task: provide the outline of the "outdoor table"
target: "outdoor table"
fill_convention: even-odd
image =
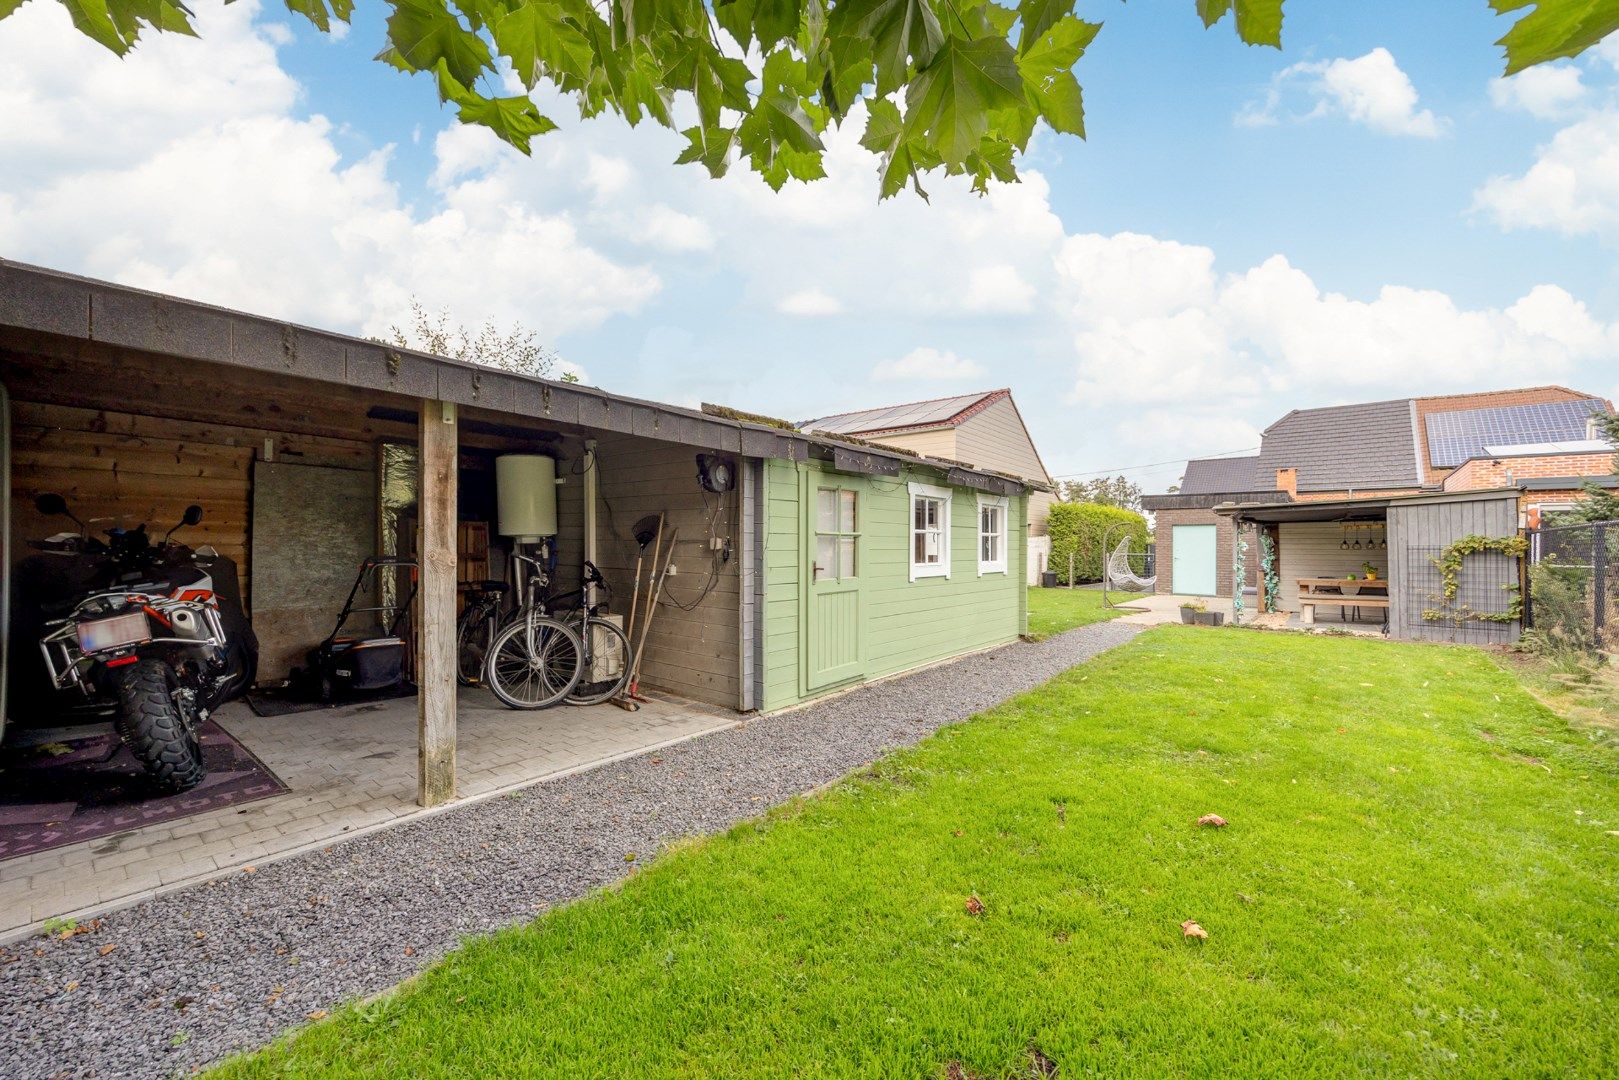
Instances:
[[[1316,605],[1338,606],[1343,609],[1352,609],[1357,612],[1363,608],[1381,610],[1386,615],[1389,603],[1387,595],[1388,583],[1383,579],[1309,577],[1297,579],[1300,592],[1301,620],[1308,625],[1314,624]],[[1377,592],[1362,595],[1362,590],[1377,590]]]

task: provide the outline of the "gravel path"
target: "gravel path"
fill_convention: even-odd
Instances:
[[[17,1078],[68,1076],[171,1076],[265,1042],[317,1012],[397,984],[454,948],[461,938],[525,921],[545,907],[574,899],[627,874],[626,852],[648,855],[675,838],[719,831],[1038,684],[1140,632],[1114,622],[1083,627],[1037,644],[1019,643],[853,691],[833,700],[424,819],[112,912],[96,929],[65,941],[37,939],[0,950],[0,1073]]]

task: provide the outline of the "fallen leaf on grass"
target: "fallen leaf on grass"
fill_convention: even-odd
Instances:
[[[408,957],[416,955],[416,949],[412,946],[406,946],[404,950],[404,955]]]
[[[1209,936],[1207,931],[1199,925],[1196,921],[1188,919],[1181,924],[1181,928],[1183,932],[1183,938],[1192,939],[1207,939]]]
[[[105,957],[114,951],[117,947],[117,945],[113,943],[109,943],[100,947],[98,951],[100,956]]]
[[[245,874],[252,874],[256,873],[256,867],[251,865],[242,867],[242,872]]]
[[[71,992],[77,989],[80,984],[77,980],[70,981],[65,984],[64,991]]]
[[[625,854],[624,858],[626,862],[633,862],[637,858],[636,853],[632,851]]]
[[[1221,828],[1225,827],[1228,823],[1226,819],[1216,814],[1210,813],[1200,817],[1197,822],[1198,826]]]
[[[966,913],[972,916],[979,916],[984,913],[985,907],[981,900],[975,895],[970,895],[966,900],[964,906]]]
[[[307,1019],[311,1021],[318,1021],[328,1016],[329,1012],[324,1009],[317,1009],[306,1014]]]

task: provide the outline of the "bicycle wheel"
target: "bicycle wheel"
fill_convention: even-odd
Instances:
[[[484,670],[485,681],[497,697],[509,707],[521,709],[541,709],[560,703],[574,689],[582,673],[582,643],[577,633],[563,622],[531,612],[514,620],[497,634],[490,647]]]
[[[481,685],[485,660],[489,650],[492,622],[487,613],[476,605],[469,605],[462,613],[457,642],[457,673],[459,684],[466,686]]]
[[[591,636],[587,644],[585,669],[578,684],[567,697],[569,704],[592,705],[606,701],[620,694],[628,683],[631,671],[631,646],[626,633],[617,624],[594,617],[586,623]]]

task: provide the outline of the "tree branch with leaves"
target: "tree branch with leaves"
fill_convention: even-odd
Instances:
[[[601,0],[406,0],[388,0],[387,43],[377,58],[405,73],[430,75],[439,96],[465,122],[483,126],[526,154],[534,138],[557,128],[530,97],[546,85],[574,98],[583,118],[616,112],[633,126],[646,119],[674,129],[677,95],[694,102],[696,123],[682,129],[688,144],[677,161],[699,164],[717,178],[740,159],[777,190],[789,179],[809,181],[823,177],[823,134],[863,104],[866,118],[860,144],[877,156],[883,198],[910,186],[925,197],[922,177],[939,173],[968,176],[976,190],[1017,179],[1016,162],[1040,121],[1059,132],[1084,137],[1084,98],[1073,69],[1102,28],[1075,15],[1076,0],[1022,0],[1013,7],[990,0]],[[1576,55],[1619,27],[1619,0],[1487,0],[1497,14],[1517,17],[1502,39],[1508,75],[1543,61]],[[59,0],[81,32],[122,56],[148,31],[194,35],[191,11],[179,0]],[[1283,0],[1193,0],[1196,14],[1208,28],[1230,16],[1238,38],[1249,45],[1282,46]],[[285,0],[286,7],[325,33],[351,18],[354,0]],[[0,20],[14,12],[24,0],[0,0]],[[526,92],[504,94],[508,72]]]

